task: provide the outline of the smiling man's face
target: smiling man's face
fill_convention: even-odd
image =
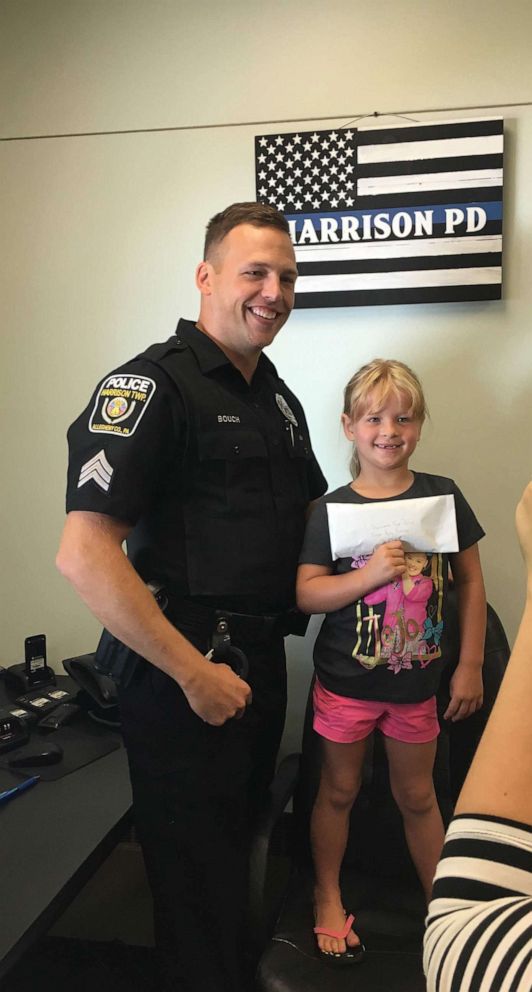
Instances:
[[[229,351],[242,356],[257,354],[272,341],[287,319],[294,305],[294,290],[297,273],[294,251],[289,235],[274,227],[240,224],[232,229],[220,243],[214,247],[209,258],[198,266],[196,281],[202,295],[202,303],[199,326]]]

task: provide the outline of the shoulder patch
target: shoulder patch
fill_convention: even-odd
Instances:
[[[125,373],[114,373],[106,378],[99,389],[89,422],[89,432],[111,434],[118,437],[130,437],[135,431],[156,389],[156,384],[153,379],[143,376],[131,374]]]

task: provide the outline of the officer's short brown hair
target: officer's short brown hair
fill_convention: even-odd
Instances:
[[[273,206],[253,202],[236,202],[212,217],[207,226],[204,249],[204,260],[208,259],[212,252],[234,227],[243,224],[249,224],[259,227],[273,227],[290,236],[290,230],[286,218]]]

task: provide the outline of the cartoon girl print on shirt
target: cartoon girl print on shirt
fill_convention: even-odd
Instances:
[[[441,656],[440,643],[443,623],[439,614],[434,624],[433,615],[440,610],[428,605],[435,592],[439,593],[436,603],[441,604],[441,555],[428,555],[423,552],[407,552],[405,556],[406,572],[401,578],[369,593],[357,605],[357,641],[352,655],[365,667],[372,668],[379,664],[387,664],[389,669],[397,674],[403,669],[411,669],[415,660],[424,668],[433,660]],[[353,567],[362,567],[368,559],[353,560]],[[373,606],[385,603],[384,611],[374,611]],[[364,606],[370,607],[366,613]]]

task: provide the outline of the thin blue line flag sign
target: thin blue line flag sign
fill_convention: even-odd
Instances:
[[[487,300],[502,298],[502,234],[503,118],[444,121],[422,124],[262,135],[255,136],[256,196],[258,202],[274,205],[285,214],[289,224],[300,274],[296,286],[296,308]]]

